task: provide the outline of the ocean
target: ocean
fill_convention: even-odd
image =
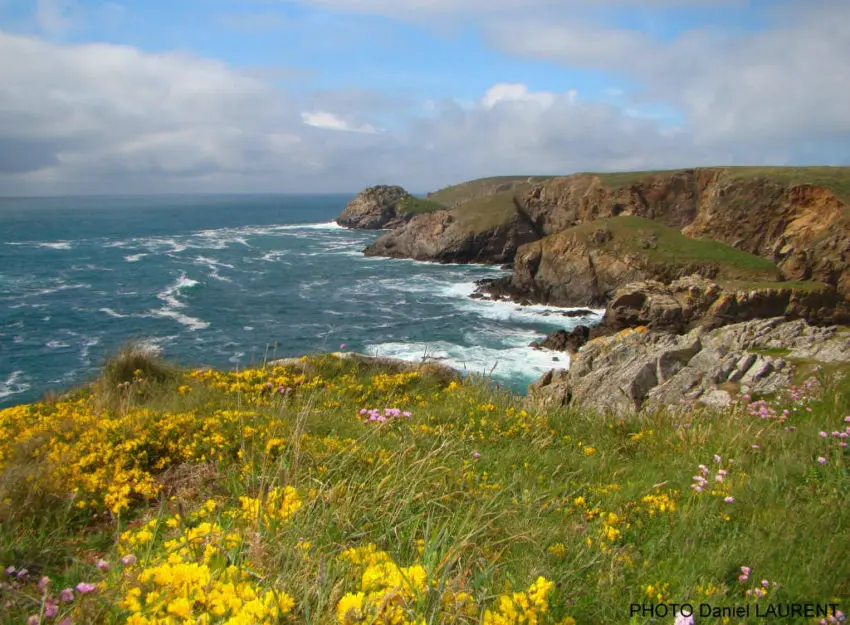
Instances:
[[[39,399],[48,390],[60,391],[94,378],[105,358],[129,340],[141,341],[178,363],[234,369],[260,364],[265,360],[339,349],[416,360],[427,354],[465,372],[489,375],[493,381],[520,393],[547,369],[568,364],[567,355],[531,349],[527,344],[558,328],[569,329],[582,321],[550,313],[555,308],[469,299],[477,279],[507,275],[497,267],[431,264],[406,260],[366,258],[360,251],[380,233],[342,229],[332,221],[354,195],[96,197],[0,199],[0,407]]]

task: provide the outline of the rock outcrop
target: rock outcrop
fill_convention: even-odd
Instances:
[[[416,215],[404,227],[382,235],[364,250],[367,256],[378,256],[450,263],[476,263],[499,264],[512,261],[518,247],[539,237],[533,228],[517,214],[512,219],[477,228],[470,227],[469,223],[456,217],[450,210],[440,210],[435,212]]]
[[[397,208],[399,202],[411,196],[406,190],[398,186],[390,186],[380,185],[365,189],[356,196],[345,208],[335,221],[340,225],[347,228],[372,230],[397,228],[407,223],[412,217],[412,213],[398,213]]]
[[[618,334],[591,340],[571,359],[570,369],[549,371],[529,387],[529,402],[560,406],[575,405],[620,415],[628,415],[659,408],[700,405],[715,407],[730,405],[738,393],[772,394],[789,386],[798,362],[850,363],[850,332],[834,327],[825,328],[809,326],[804,320],[789,321],[775,318],[735,324],[712,330],[700,327],[682,335],[653,331],[646,328],[624,330]]]
[[[718,241],[774,262],[788,280],[814,280],[834,286],[844,296],[850,298],[850,206],[831,189],[845,188],[850,175],[850,168],[706,168],[653,173],[583,174],[550,179],[517,196],[518,204],[542,233],[548,235],[597,219],[623,215],[644,217],[681,230],[687,236]]]
[[[834,288],[826,286],[802,286],[780,282],[747,290],[727,290],[711,280],[693,275],[666,284],[656,281],[642,281],[625,285],[614,292],[607,306],[602,325],[612,332],[641,326],[680,333],[699,326],[710,329],[753,319],[780,317],[790,320],[801,318],[814,325],[830,325],[850,323],[850,309]]]

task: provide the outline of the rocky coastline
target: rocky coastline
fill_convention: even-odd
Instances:
[[[428,195],[429,209],[413,212],[398,210],[411,195],[400,187],[372,187],[349,204],[337,220],[344,227],[387,230],[363,252],[368,255],[449,263],[480,263],[510,266],[511,276],[479,282],[474,297],[562,307],[605,308],[600,324],[569,325],[530,345],[536,348],[567,351],[573,355],[570,370],[552,370],[528,388],[531,401],[567,406],[583,404],[621,414],[682,404],[727,405],[744,393],[772,393],[796,378],[799,361],[850,360],[850,346],[841,326],[850,324],[850,206],[834,185],[812,184],[774,174],[754,175],[729,167],[646,174],[577,175],[544,179],[483,179]],[[803,354],[805,341],[827,341],[829,349]],[[759,349],[786,350],[787,359],[755,354]],[[836,173],[850,178],[850,167]]]

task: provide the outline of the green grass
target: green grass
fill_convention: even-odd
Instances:
[[[512,221],[517,215],[516,207],[514,202],[515,192],[514,190],[493,195],[483,196],[467,201],[453,210],[452,214],[460,225],[473,232],[480,231]]]
[[[824,167],[731,167],[723,168],[725,172],[730,178],[747,179],[758,177],[762,177],[788,185],[803,184],[808,184],[824,188],[832,192],[845,203],[850,205],[850,167]]]
[[[655,266],[675,266],[704,263],[714,265],[720,269],[720,278],[724,280],[753,282],[774,284],[779,276],[779,270],[770,261],[715,241],[687,237],[677,230],[647,219],[631,216],[620,216],[590,222],[567,230],[552,236],[565,238],[577,236],[588,242],[592,239],[594,232],[601,228],[607,228],[613,235],[612,239],[604,244],[603,248],[621,255],[630,254],[643,258],[648,264]],[[653,247],[642,247],[642,241],[652,241]]]
[[[454,206],[480,197],[511,190],[541,182],[551,178],[551,176],[497,176],[473,180],[447,187],[438,191],[428,194],[428,199],[441,203],[447,206]]]
[[[522,399],[472,381],[455,387],[439,376],[406,376],[346,359],[317,355],[285,375],[267,369],[241,375],[217,374],[207,382],[195,377],[157,382],[158,393],[140,396],[130,387],[123,407],[95,414],[99,385],[81,391],[76,402],[0,411],[0,564],[30,569],[30,578],[5,589],[2,622],[22,622],[39,610],[37,577],[50,576],[54,591],[84,581],[99,583],[96,591],[60,608],[81,623],[123,623],[129,612],[117,603],[140,582],[140,573],[172,556],[205,563],[220,576],[230,563],[244,572],[257,593],[277,589],[296,601],[291,616],[278,622],[337,623],[336,603],[361,588],[361,572],[339,558],[345,548],[374,544],[400,566],[422,565],[432,586],[405,604],[428,623],[478,623],[504,592],[522,592],[540,575],[555,583],[538,623],[671,623],[628,615],[630,603],[653,603],[654,589],[663,588],[664,601],[738,605],[755,602],[744,595],[766,578],[772,585],[766,602],[840,602],[847,613],[850,530],[848,455],[817,432],[843,430],[850,407],[850,379],[822,381],[824,390],[801,402],[779,397],[775,408],[792,410],[788,422],[764,421],[741,410],[652,413],[626,421],[579,410],[542,410],[525,406]],[[87,459],[83,451],[109,442],[142,445],[126,456],[126,466],[142,467],[167,487],[159,497],[132,496],[130,508],[118,515],[102,512],[102,505],[78,510],[74,501],[97,497],[96,491],[73,498],[63,488],[80,459],[94,478],[112,467],[101,452]],[[290,485],[304,504],[284,520],[240,521],[240,497],[257,497]],[[186,556],[164,543],[210,521],[239,536],[239,541],[217,556],[213,537]],[[689,488],[700,464],[728,470],[726,481],[699,495]],[[411,419],[364,424],[358,413],[362,407],[395,407],[412,412]],[[444,614],[444,601],[449,591],[469,592],[474,607],[468,616]],[[152,522],[153,540],[132,548],[120,534],[142,530],[140,522]],[[295,391],[269,397],[263,381],[279,377]],[[60,444],[68,446],[63,460],[42,455]],[[124,567],[118,559],[132,550],[139,564]],[[737,581],[742,565],[753,568],[746,585]],[[108,572],[99,572],[93,564],[100,556],[112,565]],[[193,623],[203,610],[198,601],[191,606]],[[163,590],[169,600],[181,586]],[[213,550],[209,560],[202,559],[206,544]],[[59,427],[53,438],[38,435]],[[753,617],[743,623],[771,622]],[[111,485],[104,479],[93,490]]]
[[[408,196],[400,201],[396,207],[397,213],[411,213],[415,214],[435,212],[446,208],[446,206],[436,201],[428,199],[420,198],[413,196]]]

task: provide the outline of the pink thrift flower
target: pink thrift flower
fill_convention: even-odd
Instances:
[[[124,555],[121,559],[122,564],[129,566],[134,564],[138,561],[137,560],[136,556],[132,554]]]
[[[48,618],[54,618],[58,613],[58,605],[54,602],[45,602],[44,616]]]
[[[41,594],[46,594],[48,584],[50,583],[50,579],[46,576],[42,576],[38,582],[37,586]]]
[[[107,571],[111,568],[110,567],[109,563],[103,559],[99,559],[96,564],[97,568],[102,571]]]
[[[475,459],[479,459],[481,455],[480,454],[480,453],[476,451],[477,452],[473,452],[472,457]]]
[[[850,423],[850,415],[844,417],[844,422],[849,423]]]
[[[96,585],[88,583],[80,582],[76,587],[77,591],[82,594],[87,594],[96,590]]]
[[[822,431],[818,433],[821,438],[827,438],[828,436],[827,432],[823,431]]]
[[[743,584],[744,583],[749,579],[747,575],[739,575],[738,577],[738,581]]]
[[[58,623],[58,625],[73,625],[73,622],[70,616],[69,617],[65,617],[63,620]]]
[[[39,615],[32,615],[30,616],[29,616],[26,622],[27,625],[38,625],[41,621]]]
[[[730,496],[728,496],[724,498],[724,502],[727,503],[734,503],[735,501],[734,497]]]
[[[764,588],[768,588],[769,586],[770,585],[768,580],[763,580],[762,579],[761,584]]]
[[[346,344],[344,343],[342,344],[341,344],[339,349],[342,350],[344,350],[346,348]]]
[[[66,588],[60,591],[59,597],[61,602],[65,603],[70,602],[74,600],[74,590],[71,588]]]
[[[16,570],[14,566],[8,566],[5,571],[7,574],[8,575],[12,575],[14,574]]]
[[[749,576],[751,572],[751,568],[745,566],[740,569],[743,575],[748,576]]]
[[[722,483],[724,480],[724,476],[719,474],[715,476],[715,481],[719,483]]]
[[[760,446],[755,444],[750,447],[754,450],[760,450]]]
[[[818,463],[822,465],[826,464],[827,460],[825,457],[818,457],[817,460]]]
[[[716,463],[720,463],[722,460],[721,456],[717,454],[716,453],[713,457],[713,461]]]

